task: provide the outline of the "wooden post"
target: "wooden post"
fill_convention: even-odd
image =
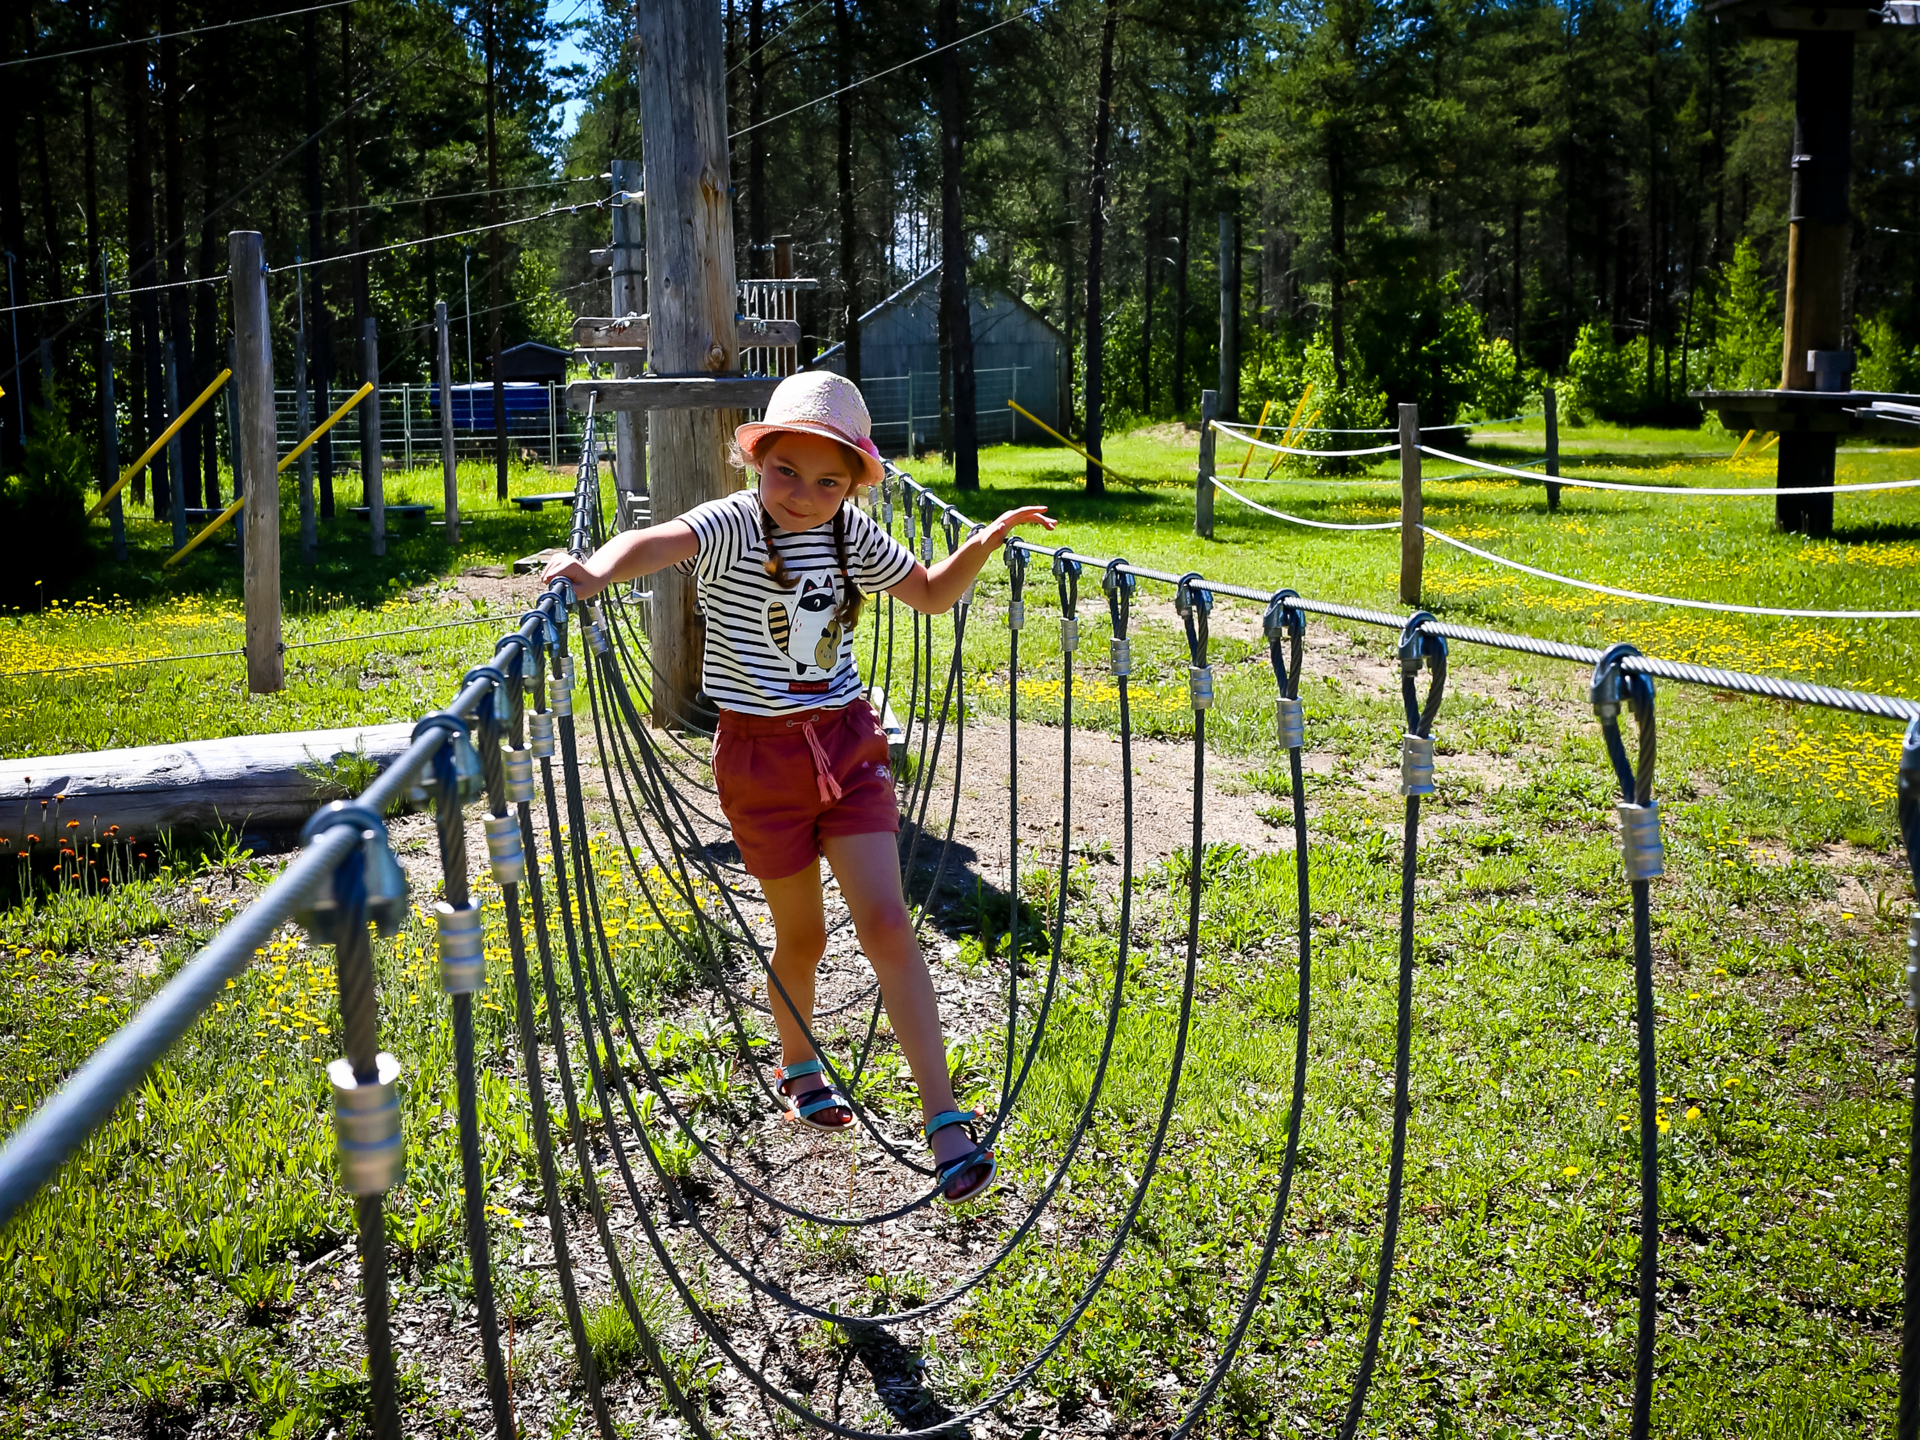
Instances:
[[[650,274],[650,369],[658,373],[716,375],[737,371],[736,294],[722,21],[719,0],[660,0],[637,7],[637,30]],[[733,411],[669,410],[652,417],[649,473],[654,488],[653,519],[666,519],[731,490],[725,448]],[[696,714],[704,636],[692,580],[668,570],[654,576],[651,624],[654,670],[652,715],[656,724],[682,723]]]
[[[172,550],[177,551],[186,544],[190,534],[187,524],[185,490],[181,444],[177,433],[167,446],[166,457],[169,482],[170,514],[172,529]],[[173,339],[167,339],[163,349],[166,414],[169,425],[180,414],[177,355]]]
[[[246,534],[244,579],[246,660],[250,693],[273,693],[283,689],[278,485],[270,321],[262,234],[242,231],[230,233],[231,311],[235,334],[235,379],[241,417],[237,451],[245,474],[253,479],[246,489],[242,519]]]
[[[1840,349],[1845,327],[1844,284],[1849,258],[1849,154],[1853,91],[1854,33],[1846,29],[1801,33],[1796,40],[1795,123],[1791,174],[1781,389],[1818,389],[1808,352]],[[1833,432],[1782,432],[1777,463],[1776,525],[1780,529],[1815,536],[1828,536],[1832,531],[1833,495],[1793,495],[1795,488],[1832,485],[1837,437]]]
[[[1424,550],[1422,472],[1418,405],[1402,403],[1399,408],[1399,438],[1401,450],[1401,551],[1399,598],[1403,604],[1419,605],[1423,582]]]
[[[443,300],[435,303],[436,372],[439,395],[439,423],[443,478],[443,495],[447,543],[456,546],[459,540],[459,506],[451,376],[450,319],[447,303]]]
[[[612,204],[611,315],[617,319],[645,313],[644,280],[644,175],[640,162],[616,160],[611,163]],[[622,411],[614,416],[615,452],[613,466],[616,497],[616,522],[621,529],[634,528],[637,498],[647,495],[646,451],[649,419],[646,411]],[[626,360],[614,364],[615,378],[637,378],[641,369]]]
[[[1550,385],[1543,388],[1543,399],[1546,445],[1546,474],[1551,477],[1559,477],[1559,442],[1557,422],[1557,394],[1555,388]],[[1556,511],[1560,508],[1562,486],[1550,482],[1546,486],[1549,512]]]
[[[379,558],[386,554],[386,531],[381,447],[382,431],[379,407],[377,320],[369,314],[363,321],[360,362],[363,382],[374,385],[374,390],[359,406],[361,462],[364,502],[368,506],[372,554]]]
[[[1214,527],[1214,485],[1216,437],[1213,425],[1219,411],[1219,394],[1213,390],[1204,390],[1201,397],[1199,454],[1195,486],[1195,515],[1194,532],[1199,538],[1212,539]]]
[[[104,465],[101,481],[103,491],[112,486],[119,477],[117,414],[113,377],[114,353],[109,307],[111,299],[103,299],[102,336],[100,371]],[[127,558],[124,523],[124,510],[120,496],[116,494],[108,508],[113,557],[119,562]],[[106,262],[102,259],[102,292],[110,292]]]
[[[298,487],[300,518],[300,546],[303,560],[310,565],[317,559],[317,525],[314,506],[314,449],[310,447],[301,455],[298,465]],[[295,444],[312,430],[311,409],[307,381],[306,335],[303,327],[295,332],[294,386]]]

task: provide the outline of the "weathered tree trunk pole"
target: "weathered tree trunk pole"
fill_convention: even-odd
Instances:
[[[439,422],[443,477],[443,493],[447,541],[451,546],[459,541],[459,508],[451,381],[450,321],[447,303],[442,299],[435,304],[436,375],[439,394]]]
[[[736,286],[729,172],[723,29],[719,0],[657,0],[639,7],[637,29],[650,273],[650,369],[664,375],[720,375],[737,370]],[[666,409],[651,420],[653,518],[671,518],[729,490],[725,446],[732,411]],[[692,580],[668,569],[653,577],[651,633],[654,665],[652,716],[658,726],[712,716],[698,685],[704,636]]]
[[[492,358],[492,390],[496,460],[496,495],[501,502],[508,499],[509,427],[504,388],[504,370],[501,362],[502,268],[504,261],[500,229],[494,228],[488,234],[489,352]],[[498,174],[498,151],[496,127],[496,20],[492,0],[485,7],[484,33],[486,73],[485,115],[487,158],[487,211],[489,223],[497,226],[499,219]]]
[[[614,198],[612,212],[612,241],[611,316],[619,318],[645,313],[644,280],[644,175],[641,163],[616,159],[610,166]],[[614,472],[618,524],[622,529],[633,528],[638,499],[648,492],[646,457],[648,419],[646,411],[619,411],[614,414],[615,451]],[[614,367],[615,378],[637,378],[642,369],[628,361],[617,361]]]
[[[838,147],[838,200],[840,227],[839,266],[844,311],[843,348],[845,375],[858,386],[861,378],[861,328],[857,252],[858,234],[853,175],[853,98],[850,91],[853,82],[855,31],[851,15],[851,0],[833,0],[837,43],[836,64]]]
[[[1797,38],[1795,115],[1781,389],[1819,389],[1808,352],[1839,350],[1844,332],[1844,281],[1848,257],[1848,202],[1854,49],[1853,31],[1804,32]],[[1837,434],[1829,432],[1782,431],[1778,453],[1776,527],[1819,537],[1832,533],[1833,494],[1796,495],[1795,488],[1833,485]]]
[[[228,454],[234,499],[239,500],[244,496],[245,490],[242,455],[242,431],[239,400],[239,387],[236,377],[224,388],[227,411]],[[244,510],[233,527],[238,565],[244,579],[246,572],[246,524]],[[230,331],[228,339],[228,368],[237,378],[240,368],[238,337]],[[317,537],[314,552],[308,559],[317,558]],[[305,527],[303,523],[303,546],[305,542]],[[311,500],[310,486],[306,498]]]
[[[100,487],[107,490],[119,477],[119,464],[117,409],[114,387],[114,347],[109,297],[102,302],[102,337],[100,367],[100,386],[104,463]],[[124,561],[127,557],[124,522],[124,509],[120,495],[116,494],[109,506],[112,550],[116,561]],[[103,256],[100,265],[102,294],[107,296],[110,291],[106,261]]]
[[[379,369],[377,321],[370,313],[362,322],[360,363],[363,382],[373,385],[373,392],[359,405],[359,423],[361,447],[361,466],[364,502],[368,507],[372,554],[379,558],[386,554],[386,531],[381,447],[382,431],[379,410]]]
[[[957,0],[939,0],[936,24],[937,43],[947,47],[940,57],[940,96],[942,227],[942,312],[946,318],[946,350],[951,374],[952,450],[955,488],[971,492],[979,489],[977,396],[967,271],[968,263],[961,184],[964,145]]]
[[[171,479],[171,503],[172,549],[177,551],[186,544],[188,537],[184,476],[181,441],[177,433],[165,448],[167,466]],[[170,338],[164,344],[165,424],[170,425],[180,412],[178,374],[178,348],[175,340]]]
[[[1201,397],[1199,450],[1195,486],[1195,534],[1201,538],[1212,539],[1214,526],[1214,486],[1216,439],[1213,423],[1218,416],[1218,394],[1212,390],[1203,390]]]
[[[1402,403],[1399,408],[1399,431],[1401,471],[1401,551],[1399,596],[1402,603],[1418,606],[1422,592],[1425,542],[1419,420],[1417,405]]]
[[[303,560],[310,565],[317,560],[317,525],[314,506],[314,447],[309,446],[302,454],[299,461],[298,489],[300,513],[300,546]],[[313,421],[308,388],[307,339],[302,315],[302,325],[295,333],[294,382],[295,431],[301,439],[311,432]]]
[[[1117,12],[1114,0],[1106,0],[1101,42],[1088,216],[1088,269],[1087,276],[1084,447],[1089,457],[1085,467],[1086,494],[1103,496],[1106,488],[1103,464],[1104,392],[1104,325],[1102,289],[1112,91],[1114,81],[1112,55]]]
[[[1235,212],[1222,210],[1218,215],[1219,233],[1218,251],[1220,336],[1219,347],[1219,405],[1221,418],[1230,421],[1238,420],[1240,324],[1238,218]]]
[[[258,695],[283,689],[278,485],[270,324],[262,234],[240,231],[229,236],[232,317],[237,361],[233,380],[240,403],[241,427],[236,453],[249,477],[241,519],[245,529],[244,556],[245,645],[249,691]]]

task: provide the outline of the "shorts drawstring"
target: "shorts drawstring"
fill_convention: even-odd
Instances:
[[[828,758],[814,729],[814,721],[810,719],[801,726],[813,758],[820,801],[824,804],[830,804],[842,799],[842,788],[833,775]]]

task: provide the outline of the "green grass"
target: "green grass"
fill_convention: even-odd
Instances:
[[[1663,1435],[1853,1435],[1889,1429],[1894,1406],[1912,1024],[1897,996],[1909,881],[1890,821],[1896,729],[1664,686],[1658,700],[1669,873],[1653,886],[1664,1218],[1657,1425]],[[1631,934],[1603,753],[1578,669],[1456,645],[1421,862],[1407,1212],[1367,1434],[1625,1434],[1633,1341],[1636,1171]],[[88,1433],[112,1418],[323,1434],[360,1413],[353,1289],[277,1288],[347,1235],[318,1062],[339,1052],[328,956],[285,934],[0,1242],[0,1434]],[[1285,1245],[1208,1435],[1327,1434],[1345,1405],[1370,1299],[1390,1136],[1400,801],[1368,780],[1395,763],[1399,697],[1340,657],[1389,659],[1390,632],[1310,622],[1352,637],[1307,662],[1308,745],[1332,766],[1307,774],[1316,947],[1309,1102]],[[1198,1000],[1168,1152],[1132,1243],[1073,1339],[1041,1373],[1019,1423],[1068,1430],[1159,1429],[1177,1417],[1235,1312],[1263,1235],[1282,1146],[1296,1030],[1292,855],[1216,846],[1207,856]],[[1831,543],[1774,535],[1767,503],[1568,497],[1551,517],[1538,490],[1479,483],[1435,486],[1429,521],[1531,564],[1651,590],[1760,603],[1920,608],[1920,496],[1843,498]],[[1172,1053],[1189,856],[1142,853],[1129,997],[1095,1125],[1054,1219],[927,1339],[928,1387],[955,1406],[1034,1353],[1087,1277],[1143,1160]],[[0,935],[0,1104],[13,1124],[258,884],[247,860],[216,846],[124,879],[116,898],[25,883]],[[1108,448],[1129,483],[1089,501],[1059,450],[989,451],[985,494],[955,498],[980,519],[1037,498],[1067,518],[1059,537],[1085,553],[1394,610],[1396,539],[1307,532],[1221,505],[1213,544],[1191,537],[1190,450],[1128,436]],[[1444,617],[1912,695],[1911,624],[1676,617],[1498,572],[1432,546],[1427,604]],[[384,1041],[407,1067],[408,1176],[388,1210],[402,1306],[465,1304],[447,1017],[422,917],[380,949]],[[1087,1093],[1112,968],[1114,907],[1076,884],[1063,996],[1003,1156],[1023,1184],[1045,1175]],[[543,1224],[503,963],[496,960],[479,1013],[488,1186],[501,1288],[552,1317],[552,1274],[517,1267],[509,1232]],[[1210,738],[1285,835],[1290,781],[1272,738],[1270,665],[1234,602],[1221,602]],[[292,689],[261,728],[399,712],[444,696],[491,632],[446,631],[390,676],[353,649],[331,685]],[[1562,449],[1602,477],[1755,484],[1717,433],[1570,430]],[[89,736],[111,706],[128,738],[203,718],[141,677],[112,671],[16,699],[52,735]],[[646,915],[614,855],[599,854],[623,973],[661,1011],[704,992]],[[1190,734],[1181,643],[1161,593],[1145,589],[1135,624],[1135,721],[1145,734]],[[753,1103],[714,1030],[677,1014],[652,1051],[713,1125],[738,1124]],[[937,1265],[797,1224],[773,1242],[817,1273],[863,1275],[877,1305],[911,1302]],[[1057,718],[1060,692],[1052,578],[1029,576],[1022,715]],[[970,710],[1005,709],[1004,570],[993,564],[965,656]],[[1097,576],[1083,579],[1076,719],[1109,727],[1116,715]],[[123,618],[55,615],[11,621],[20,634],[107,647],[149,638]],[[1295,484],[1261,487],[1297,513],[1359,519],[1392,496]],[[387,575],[361,561],[358,599],[313,620],[370,627]],[[1846,449],[1841,480],[1911,475],[1914,457]],[[499,554],[549,543],[562,522],[502,515]],[[595,1312],[593,1341],[612,1370],[634,1363],[623,1319]],[[415,1380],[408,1424],[423,1433],[464,1434]],[[388,560],[434,581],[472,560],[464,550]],[[994,932],[1005,915],[968,896],[948,922]],[[969,1076],[998,1075],[998,1036],[965,1047]],[[912,1098],[882,1062],[869,1098],[903,1108]],[[713,1360],[697,1346],[674,1352],[676,1370],[705,1385]],[[1031,864],[1023,900],[1040,911],[1055,878]],[[1539,437],[1521,433],[1481,453],[1532,459]],[[560,1147],[563,1194],[581,1203],[571,1146]],[[963,932],[959,965],[1000,964]],[[666,1163],[699,1177],[705,1164],[676,1149]],[[150,621],[178,597],[130,601]]]

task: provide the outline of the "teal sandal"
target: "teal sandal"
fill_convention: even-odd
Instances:
[[[951,1125],[967,1126],[967,1134],[976,1141],[974,1150],[936,1169],[936,1189],[941,1199],[950,1206],[965,1204],[983,1195],[998,1172],[994,1151],[980,1148],[972,1126],[984,1118],[978,1110],[969,1112],[951,1111],[938,1113],[923,1125],[923,1134],[930,1145],[934,1133]],[[983,1172],[971,1183],[956,1187],[956,1183],[976,1172]]]
[[[784,1088],[790,1081],[811,1075],[824,1075],[826,1066],[817,1058],[776,1068],[776,1089],[787,1102],[786,1117],[820,1131],[835,1133],[849,1129],[853,1123],[851,1107],[846,1099],[830,1081],[798,1095],[789,1095]],[[834,1118],[831,1112],[837,1112],[839,1118]]]

